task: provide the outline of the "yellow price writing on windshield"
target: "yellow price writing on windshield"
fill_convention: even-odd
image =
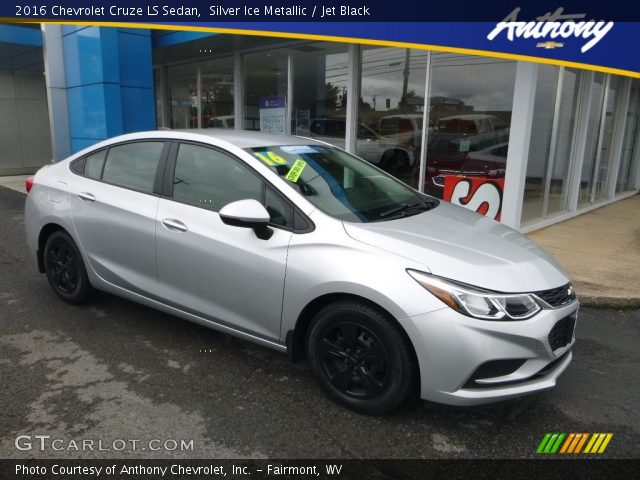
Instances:
[[[286,165],[287,161],[282,157],[273,152],[270,151],[265,153],[261,152],[255,152],[255,156],[265,163],[270,166],[282,165]]]

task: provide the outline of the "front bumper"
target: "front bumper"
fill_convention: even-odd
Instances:
[[[528,394],[555,386],[557,378],[568,366],[572,359],[571,349],[575,341],[575,324],[579,303],[575,302],[557,309],[545,309],[530,319],[521,321],[484,321],[465,316],[447,307],[439,310],[405,319],[402,323],[414,345],[420,367],[421,395],[423,399],[446,404],[463,406],[495,402]],[[565,341],[554,340],[555,349],[551,346],[549,335],[554,326],[561,321],[569,323]]]

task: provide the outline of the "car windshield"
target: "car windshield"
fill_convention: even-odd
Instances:
[[[419,193],[362,160],[336,148],[320,145],[285,145],[253,148],[246,149],[293,186],[315,206],[324,212],[341,220],[362,223],[390,220],[420,213],[434,207],[438,204],[437,200]]]

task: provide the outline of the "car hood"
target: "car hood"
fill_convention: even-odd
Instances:
[[[425,265],[432,274],[448,278],[487,289],[502,292],[530,292],[559,287],[569,282],[568,275],[558,262],[528,237],[504,225],[464,208],[442,201],[439,206],[427,212],[396,220],[362,224],[343,222],[347,234],[355,240],[407,258]]]

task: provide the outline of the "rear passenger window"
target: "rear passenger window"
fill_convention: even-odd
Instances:
[[[188,144],[181,144],[177,155],[173,189],[173,196],[175,200],[209,209],[217,212],[224,206],[234,201],[245,199],[254,199],[262,202],[263,192],[263,182],[245,166],[233,158],[221,152],[210,148]]]
[[[84,168],[84,175],[90,178],[97,179],[101,179],[102,171],[103,167],[106,156],[107,150],[103,150],[86,157]]]
[[[156,171],[164,146],[164,142],[140,142],[115,146],[109,149],[102,177],[105,182],[141,191],[147,193],[152,193],[155,181]],[[87,170],[85,165],[85,175]]]

